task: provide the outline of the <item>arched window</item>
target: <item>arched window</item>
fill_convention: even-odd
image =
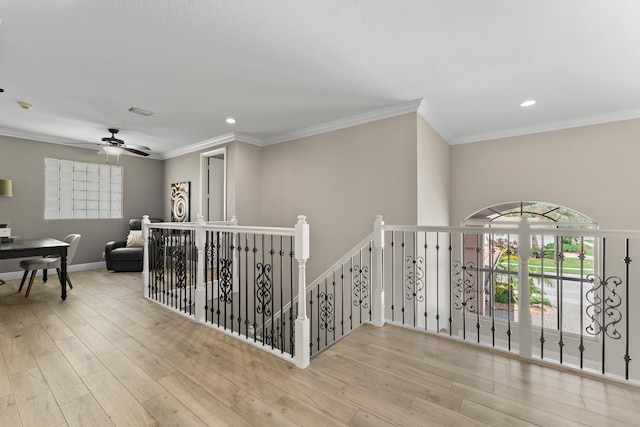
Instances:
[[[545,234],[545,229],[598,229],[597,223],[587,216],[569,208],[543,202],[520,201],[498,204],[478,211],[466,218],[462,225],[466,227],[487,229],[481,233],[465,235],[466,258],[483,260],[481,269],[484,286],[484,306],[481,310],[481,314],[510,322],[517,321],[519,246],[517,232],[505,234],[493,233],[490,228],[503,227],[526,217],[532,225],[531,257],[528,261],[529,269],[529,288],[532,325],[550,327],[576,333],[580,332],[580,300],[586,307],[586,294],[590,287],[586,283],[586,278],[594,273],[598,247],[594,238],[579,236],[565,236],[556,231]]]
[[[521,216],[525,216],[533,220],[553,223],[564,226],[571,226],[576,225],[591,228],[597,228],[597,224],[590,218],[576,211],[569,208],[548,203],[542,202],[518,201],[520,202],[509,202],[496,205],[480,210],[466,218],[462,225],[470,225],[476,223],[486,223],[512,220]]]

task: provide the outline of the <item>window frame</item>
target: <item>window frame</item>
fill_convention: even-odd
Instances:
[[[44,173],[45,178],[44,189],[45,204],[44,209],[44,220],[85,219],[123,219],[123,192],[124,188],[123,170],[121,166],[51,158],[45,158]]]

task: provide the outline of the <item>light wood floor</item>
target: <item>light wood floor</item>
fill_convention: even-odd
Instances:
[[[57,279],[44,284],[38,278],[28,300],[16,292],[19,281],[9,281],[0,287],[0,426],[9,426],[197,426],[294,426],[486,425],[497,426],[541,425],[550,426],[577,425],[607,426],[640,424],[640,390],[629,386],[605,382],[563,371],[521,362],[516,358],[391,326],[380,328],[364,326],[312,361],[310,368],[301,371],[281,360],[232,339],[208,327],[199,325],[143,298],[139,273],[110,273],[98,270],[71,273],[75,286],[64,303],[60,300]]]

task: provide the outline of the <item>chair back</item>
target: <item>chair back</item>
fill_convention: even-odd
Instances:
[[[64,242],[69,244],[69,246],[67,252],[67,265],[71,264],[72,260],[74,256],[80,240],[81,236],[80,234],[71,234],[64,238]]]

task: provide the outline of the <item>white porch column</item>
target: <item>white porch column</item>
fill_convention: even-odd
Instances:
[[[518,257],[519,261],[518,280],[518,304],[519,352],[521,357],[530,359],[532,352],[532,336],[530,306],[529,281],[529,275],[528,270],[531,253],[531,228],[527,217],[521,217],[519,228],[518,245]]]
[[[144,296],[149,299],[149,251],[148,246],[149,228],[150,220],[148,215],[144,215],[142,221],[142,235],[144,243],[143,246],[143,267],[142,274],[144,289]]]
[[[309,257],[309,225],[306,221],[306,216],[298,215],[298,221],[295,226],[295,257],[298,262],[298,314],[295,323],[295,365],[299,368],[304,368],[308,366],[310,362],[310,344],[311,340],[310,331],[310,322],[307,316],[306,291],[306,262]]]
[[[196,320],[200,322],[205,322],[205,314],[206,294],[204,278],[205,261],[204,248],[206,241],[206,230],[203,228],[206,224],[202,214],[198,214],[197,216],[195,232],[195,243],[197,252],[196,275],[196,283],[194,299],[195,313]]]
[[[374,224],[374,275],[373,282],[374,286],[373,290],[372,315],[372,321],[375,326],[382,327],[385,323],[385,309],[383,267],[383,249],[385,245],[384,232],[384,223],[382,215],[377,215]]]

